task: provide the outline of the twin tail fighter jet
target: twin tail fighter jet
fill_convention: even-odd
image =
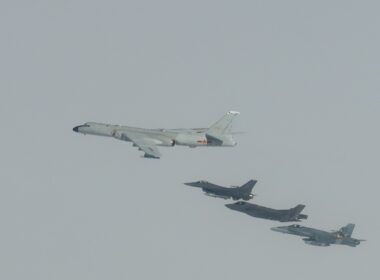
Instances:
[[[161,154],[156,146],[162,146],[169,147],[177,145],[192,147],[233,147],[237,144],[232,135],[231,129],[233,121],[240,113],[235,111],[229,111],[218,121],[209,128],[172,129],[149,129],[99,123],[94,122],[90,122],[74,127],[72,131],[79,133],[100,136],[112,137],[124,141],[132,142],[135,147],[144,152],[144,158],[160,158]]]
[[[300,236],[305,237],[303,240],[306,244],[316,246],[321,246],[325,247],[334,244],[346,245],[348,246],[355,247],[360,244],[360,242],[365,240],[351,238],[355,225],[353,224],[349,224],[336,231],[329,232],[321,230],[308,227],[301,226],[297,224],[293,225],[288,226],[274,227],[270,229],[277,232],[278,232]]]

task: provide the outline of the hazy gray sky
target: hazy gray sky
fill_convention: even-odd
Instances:
[[[380,22],[378,1],[91,1],[4,1],[0,1],[0,116],[2,125],[0,195],[0,279],[47,279],[260,279],[375,279],[378,274],[380,225],[379,186],[379,118]],[[357,223],[353,236],[369,240],[356,248],[335,246],[327,248],[307,246],[298,238],[269,231],[277,223],[253,218],[224,208],[225,201],[208,197],[181,183],[204,178],[220,184],[241,184],[251,178],[257,179],[255,203],[278,208],[288,208],[304,202],[309,219],[303,224],[328,230],[338,228],[350,222]],[[182,148],[162,149],[162,160],[146,160],[128,143],[105,138],[78,135],[71,131],[72,127],[89,120],[146,127],[207,127],[230,109],[242,112],[235,129],[248,132],[237,136],[238,146],[234,148],[196,149]]]

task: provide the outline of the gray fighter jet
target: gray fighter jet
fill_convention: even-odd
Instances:
[[[256,204],[252,204],[247,202],[240,201],[232,204],[226,204],[225,206],[230,209],[242,212],[254,217],[265,219],[274,220],[282,222],[299,221],[302,219],[307,219],[308,216],[301,213],[305,206],[300,204],[293,208],[285,210],[280,210],[264,207]]]
[[[284,233],[301,236],[307,238],[303,238],[304,242],[309,245],[320,246],[329,246],[332,244],[336,244],[347,245],[353,247],[359,245],[362,240],[352,238],[351,236],[355,226],[354,224],[349,224],[343,227],[338,231],[329,232],[307,227],[301,226],[297,224],[292,225],[288,226],[275,227],[271,228],[271,230]]]
[[[257,182],[256,180],[250,180],[245,184],[241,186],[225,187],[219,186],[206,181],[200,181],[188,183],[184,183],[186,185],[194,187],[202,188],[205,194],[214,197],[219,197],[219,198],[239,200],[239,199],[248,200],[255,196],[251,193],[254,186]]]
[[[149,158],[160,158],[161,156],[157,146],[169,146],[181,145],[191,147],[233,147],[237,144],[232,135],[231,130],[232,123],[234,119],[240,112],[230,111],[209,128],[175,129],[148,129],[124,126],[90,122],[74,127],[73,131],[84,134],[112,137],[120,140],[132,142],[135,147],[144,152],[144,157]]]

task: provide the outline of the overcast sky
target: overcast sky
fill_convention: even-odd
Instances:
[[[111,0],[33,1],[1,0],[0,5],[0,114],[2,135],[0,149],[0,279],[59,279],[267,279],[375,279],[378,274],[380,241],[379,166],[379,118],[380,22],[378,1],[121,1]],[[305,245],[300,238],[269,231],[277,222],[256,219],[225,208],[226,201],[205,196],[198,190],[185,186],[183,182],[205,179],[224,185],[242,184],[252,178],[257,179],[255,203],[276,208],[290,208],[301,202],[310,218],[301,224],[328,230],[336,229],[350,222],[357,224],[353,236],[369,240],[355,248],[336,246],[322,248]],[[239,145],[234,148],[159,148],[164,156],[159,160],[142,159],[140,153],[128,143],[106,138],[78,135],[71,128],[87,121],[94,121],[152,128],[208,127],[229,110],[241,111],[235,130],[247,132],[236,136]]]

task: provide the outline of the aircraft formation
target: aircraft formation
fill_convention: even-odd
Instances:
[[[251,180],[241,186],[224,187],[205,181],[200,181],[184,184],[193,187],[201,188],[206,195],[219,198],[238,200],[237,202],[224,205],[228,208],[235,211],[241,212],[253,217],[281,222],[299,222],[309,217],[301,213],[306,206],[301,204],[289,209],[275,209],[247,202],[255,196],[252,192],[253,188],[257,182],[256,180]],[[294,225],[286,226],[272,227],[271,230],[278,232],[305,237],[303,240],[306,244],[316,246],[326,247],[335,244],[347,245],[353,247],[357,246],[364,240],[352,238],[351,236],[355,226],[354,224],[349,224],[339,230],[330,232],[312,228],[300,226],[299,224],[292,224]]]
[[[111,137],[123,141],[132,142],[132,145],[144,153],[142,157],[147,158],[159,159],[162,156],[157,146],[169,147],[173,147],[177,145],[186,146],[191,148],[200,147],[234,147],[237,143],[233,137],[232,124],[234,120],[240,113],[235,111],[229,111],[219,120],[214,124],[208,128],[172,129],[150,129],[116,125],[93,122],[86,122],[85,124],[73,127],[73,131],[78,133],[98,136]],[[206,195],[219,198],[238,200],[237,202],[224,205],[229,209],[236,211],[241,212],[253,217],[281,222],[299,222],[309,217],[301,213],[304,209],[306,205],[301,204],[289,209],[275,209],[247,202],[255,196],[252,191],[258,180],[250,180],[242,186],[223,187],[203,180],[200,181],[185,183],[185,185],[202,189]],[[335,244],[347,245],[353,247],[355,247],[365,240],[351,238],[355,225],[349,224],[336,231],[329,232],[296,224],[287,226],[271,227],[272,231],[305,237],[302,240],[309,245],[326,247]]]

